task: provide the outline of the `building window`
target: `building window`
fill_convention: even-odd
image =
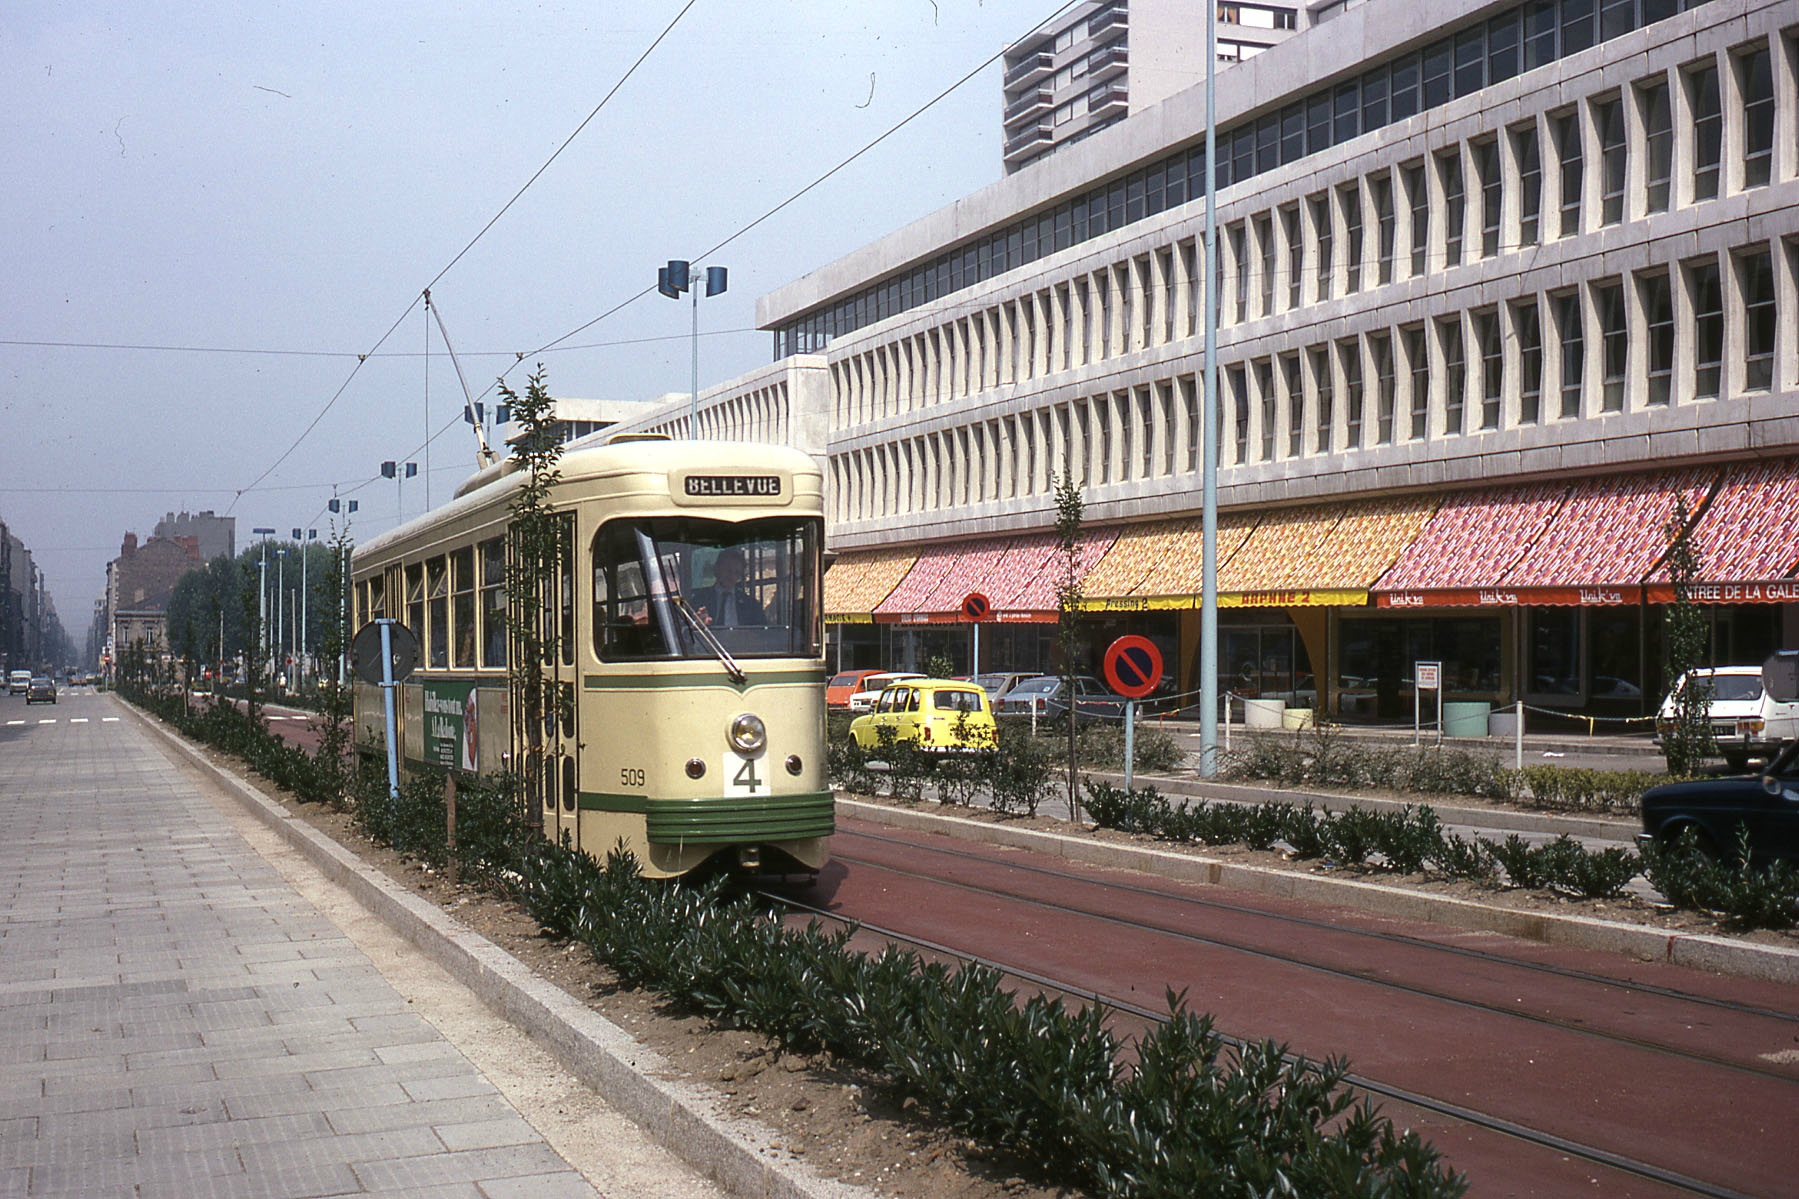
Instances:
[[[1455,266],[1461,262],[1465,203],[1464,185],[1459,151],[1451,151],[1438,156],[1437,161],[1445,202],[1445,266]]]
[[[1331,434],[1333,419],[1334,383],[1332,369],[1327,348],[1317,347],[1311,350],[1312,366],[1317,403],[1315,430],[1315,453],[1328,454],[1331,450]]]
[[[1716,398],[1720,392],[1724,343],[1724,310],[1721,271],[1714,260],[1692,266],[1687,273],[1694,316],[1694,394],[1696,398]]]
[[[1737,56],[1735,61],[1743,102],[1743,187],[1764,186],[1770,181],[1775,119],[1775,107],[1771,55],[1768,46],[1764,45]]]
[[[1577,114],[1569,113],[1552,119],[1552,128],[1560,166],[1560,219],[1558,236],[1563,238],[1575,235],[1579,230],[1581,191],[1583,187],[1581,134]]]
[[[1674,345],[1674,315],[1671,283],[1668,274],[1660,273],[1640,279],[1640,299],[1644,314],[1647,338],[1647,385],[1645,403],[1649,405],[1666,405],[1671,401],[1672,390]]]
[[[1538,307],[1534,300],[1520,302],[1513,310],[1513,324],[1519,352],[1519,393],[1520,401],[1518,418],[1520,425],[1535,425],[1541,420],[1541,407],[1543,360],[1541,330]]]
[[[1302,283],[1304,267],[1304,244],[1302,220],[1297,205],[1283,210],[1281,216],[1287,244],[1287,305],[1290,310],[1302,305]]]
[[[1309,198],[1309,205],[1317,248],[1317,265],[1316,294],[1319,301],[1331,299],[1332,247],[1332,219],[1327,196],[1319,195]]]
[[[1339,356],[1345,384],[1346,448],[1356,449],[1361,447],[1364,404],[1363,377],[1359,344],[1354,339],[1339,344]]]
[[[1670,205],[1673,134],[1671,105],[1668,86],[1664,80],[1638,89],[1637,93],[1645,133],[1645,211],[1651,213],[1666,212]]]
[[[1439,323],[1439,332],[1445,364],[1445,380],[1444,431],[1446,435],[1460,435],[1464,430],[1464,417],[1466,390],[1466,364],[1461,323],[1456,317]]]
[[[1346,275],[1346,294],[1354,294],[1360,290],[1363,256],[1363,228],[1361,198],[1359,186],[1353,183],[1339,190],[1339,198],[1345,227]]]
[[[1425,331],[1421,326],[1403,331],[1410,375],[1409,411],[1410,415],[1410,440],[1421,440],[1427,437],[1430,382],[1430,357]]]
[[[1503,346],[1500,336],[1498,315],[1495,310],[1474,314],[1474,331],[1481,358],[1481,375],[1482,401],[1480,428],[1484,430],[1498,429],[1500,420],[1503,383]]]
[[[1297,352],[1283,356],[1281,360],[1282,374],[1286,392],[1288,426],[1287,453],[1289,458],[1297,458],[1303,455],[1304,417],[1304,402],[1301,360]]]
[[[1600,325],[1602,368],[1601,411],[1606,412],[1623,411],[1628,364],[1628,333],[1624,290],[1620,283],[1597,284],[1594,288],[1595,309]]]
[[[1422,161],[1414,161],[1399,168],[1411,215],[1410,246],[1410,274],[1413,278],[1424,276],[1427,268],[1427,250],[1429,238],[1429,196],[1424,167]]]
[[[1242,464],[1248,461],[1249,418],[1250,414],[1247,373],[1243,365],[1234,365],[1225,369],[1232,395],[1232,407],[1234,418],[1234,435],[1235,463]]]
[[[1502,205],[1502,183],[1497,142],[1492,139],[1473,146],[1473,153],[1481,191],[1482,257],[1492,257],[1498,254]]]
[[[1392,282],[1396,227],[1391,178],[1385,173],[1370,178],[1371,194],[1377,217],[1378,282],[1383,285]]]
[[[1595,45],[1595,31],[1594,27],[1595,9],[1594,0],[1560,0],[1560,55],[1565,57]]]
[[[1201,441],[1203,429],[1197,380],[1194,376],[1183,376],[1177,381],[1180,389],[1187,426],[1186,470],[1192,472],[1200,469]]]
[[[1708,63],[1691,71],[1688,77],[1694,121],[1693,175],[1693,196],[1696,201],[1715,198],[1718,194],[1722,149],[1722,104],[1718,73],[1715,65]]]
[[[1593,111],[1600,151],[1601,225],[1621,224],[1624,210],[1624,195],[1627,172],[1627,147],[1622,101],[1616,97],[1595,103]]]
[[[1395,402],[1396,390],[1395,366],[1391,338],[1386,334],[1370,334],[1368,341],[1376,375],[1377,401],[1377,444],[1392,444],[1394,439]]]
[[[1248,305],[1250,262],[1247,254],[1246,229],[1242,222],[1230,227],[1227,232],[1235,274],[1234,295],[1234,321],[1241,322],[1248,318]]]
[[[1276,416],[1276,400],[1272,359],[1259,359],[1254,364],[1261,422],[1260,439],[1260,455],[1262,461],[1273,461],[1275,454]]]
[[[1770,251],[1759,251],[1738,256],[1737,262],[1743,299],[1745,368],[1744,384],[1745,390],[1766,390],[1772,385],[1776,327],[1775,283]]]

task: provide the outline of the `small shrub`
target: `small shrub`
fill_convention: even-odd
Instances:
[[[1548,881],[1545,872],[1546,864],[1540,853],[1521,836],[1515,833],[1508,835],[1503,842],[1495,842],[1485,838],[1480,838],[1480,844],[1487,855],[1503,869],[1512,888],[1538,889]]]

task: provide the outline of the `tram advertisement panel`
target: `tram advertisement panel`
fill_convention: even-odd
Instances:
[[[424,759],[429,764],[449,768],[474,771],[479,769],[477,702],[476,684],[468,681],[432,681],[423,683],[424,731]]]

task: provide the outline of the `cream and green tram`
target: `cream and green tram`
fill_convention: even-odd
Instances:
[[[509,522],[523,476],[510,461],[486,469],[465,482],[451,502],[356,549],[353,568],[356,626],[384,616],[405,623],[420,643],[418,670],[397,688],[400,760],[412,771],[430,765],[492,774],[537,759],[538,792],[529,799],[546,835],[601,857],[622,840],[652,877],[682,875],[721,854],[720,866],[767,873],[816,873],[824,864],[835,813],[825,763],[821,473],[810,456],[785,448],[713,442],[623,440],[565,452],[548,503],[567,529],[563,566],[542,583],[541,612],[557,633],[555,651],[538,665],[550,696],[542,715],[523,720],[507,656],[517,652],[506,627],[519,605],[505,594]],[[354,731],[360,753],[386,754],[381,687],[357,682]]]

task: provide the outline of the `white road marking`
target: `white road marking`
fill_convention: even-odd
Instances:
[[[90,718],[71,718],[69,723],[73,724],[78,723],[88,723]]]
[[[27,723],[25,720],[16,719],[7,721],[8,726],[21,726]]]
[[[57,723],[56,718],[41,718],[36,722],[40,725],[48,725]]]
[[[101,719],[103,723],[110,723],[117,722],[121,719],[117,717],[106,717]]]

